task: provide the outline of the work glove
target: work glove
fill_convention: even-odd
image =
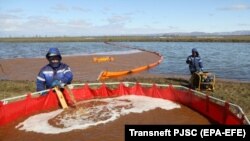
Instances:
[[[65,83],[62,83],[62,82],[58,80],[54,80],[52,83],[51,87],[56,87],[63,88],[65,85]]]
[[[187,64],[190,64],[191,62],[191,58],[189,56],[188,59],[186,61]]]

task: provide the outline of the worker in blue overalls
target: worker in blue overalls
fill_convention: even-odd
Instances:
[[[50,48],[47,54],[46,53],[46,57],[49,62],[49,64],[48,64],[42,68],[41,69],[37,77],[36,82],[36,90],[39,91],[40,91],[58,86],[59,87],[63,87],[68,84],[70,84],[73,78],[73,74],[69,66],[68,65],[61,62],[62,58],[62,57],[58,49],[59,48]]]
[[[199,77],[198,77],[203,71],[203,65],[202,60],[199,54],[199,53],[196,48],[193,48],[192,51],[192,55],[188,56],[186,60],[186,63],[189,64],[189,70],[191,75],[190,82],[191,87],[195,89],[195,88],[199,87]]]

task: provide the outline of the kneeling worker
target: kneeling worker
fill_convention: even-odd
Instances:
[[[36,90],[39,91],[40,91],[58,86],[59,87],[63,87],[67,84],[70,84],[73,78],[73,73],[72,73],[70,68],[68,65],[61,62],[62,58],[58,48],[50,48],[47,54],[46,53],[46,57],[49,62],[49,64],[45,65],[40,71],[37,77],[36,84]]]

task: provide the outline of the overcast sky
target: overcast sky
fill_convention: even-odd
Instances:
[[[0,37],[19,36],[34,36],[38,35],[43,36],[65,36],[110,35],[143,34],[165,33],[176,32],[227,32],[239,30],[250,30],[250,0],[0,0]]]

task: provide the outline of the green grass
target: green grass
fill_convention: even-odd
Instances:
[[[4,81],[0,81],[0,99],[2,99],[15,96],[20,95],[21,95],[33,92],[35,91],[35,83],[30,81],[16,81],[2,80]]]
[[[206,92],[207,94],[238,105],[242,108],[248,118],[250,118],[250,104],[249,106],[250,98],[250,83],[236,82],[221,81],[217,81],[215,87],[215,91],[213,92]],[[27,81],[9,81],[3,80],[1,81],[0,82],[0,99],[26,94],[28,93],[35,92],[35,82]],[[188,80],[181,78],[128,78],[130,79],[119,80],[122,81],[141,82],[148,83],[169,84],[187,86],[188,86]],[[109,82],[118,81],[115,79],[111,80],[106,81]],[[78,83],[84,83],[86,82],[76,82]]]

